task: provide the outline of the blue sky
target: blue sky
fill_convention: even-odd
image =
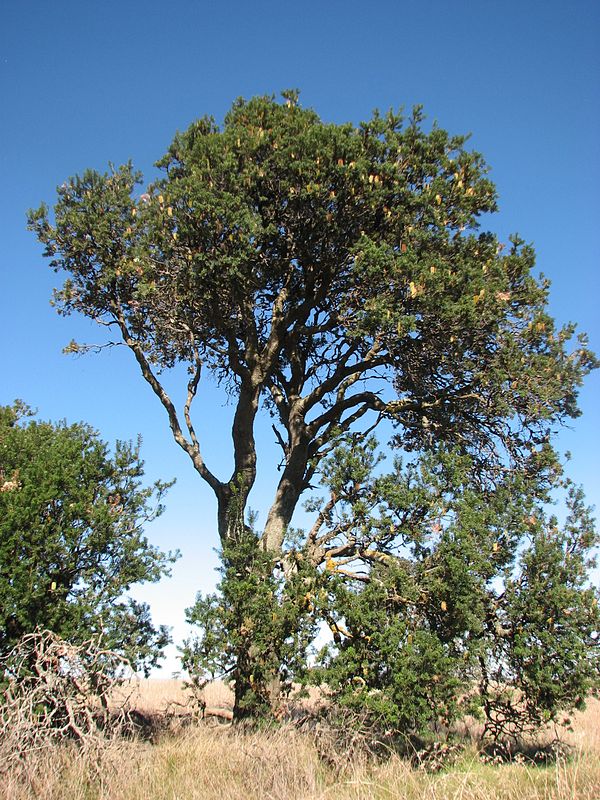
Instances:
[[[207,112],[220,121],[234,98],[299,87],[303,104],[313,106],[326,121],[357,122],[368,117],[373,109],[423,104],[428,117],[453,133],[472,132],[470,146],[484,154],[500,194],[500,212],[487,222],[503,238],[516,231],[537,247],[539,269],[552,280],[551,311],[561,322],[572,320],[589,334],[592,347],[600,353],[600,289],[600,5],[592,0],[479,2],[432,0],[364,3],[355,0],[222,2],[135,0],[93,2],[22,0],[3,4],[0,13],[0,215],[2,234],[0,257],[0,405],[22,397],[48,419],[86,420],[111,441],[142,435],[148,476],[179,479],[167,500],[167,513],[146,532],[160,547],[179,547],[183,553],[171,580],[136,592],[152,603],[156,620],[172,625],[177,639],[183,634],[183,608],[215,581],[215,508],[213,499],[172,441],[161,408],[139,376],[130,354],[119,348],[99,356],[76,358],[61,355],[61,348],[72,338],[94,342],[95,330],[83,320],[59,318],[48,304],[56,280],[41,255],[41,248],[25,227],[26,208],[53,201],[56,186],[73,173],[131,159],[148,177],[176,131]],[[600,491],[596,468],[600,426],[599,373],[590,376],[581,394],[582,417],[561,435],[560,445],[572,452],[571,475],[585,486],[590,502],[600,507]],[[200,422],[208,463],[227,472],[229,409],[214,386],[205,388]],[[273,476],[263,482],[253,503],[261,511]],[[274,452],[264,423],[263,464]],[[177,667],[171,655],[167,668]]]

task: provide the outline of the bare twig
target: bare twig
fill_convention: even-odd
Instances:
[[[1,664],[5,685],[0,702],[0,773],[27,771],[37,755],[61,741],[71,741],[78,751],[98,764],[104,748],[118,736],[134,730],[127,695],[118,704],[115,700],[115,689],[132,679],[132,671],[128,661],[123,656],[102,647],[100,636],[78,645],[69,643],[50,631],[44,630],[28,634],[3,658]]]

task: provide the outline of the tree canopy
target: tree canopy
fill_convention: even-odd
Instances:
[[[142,488],[143,467],[138,446],[118,441],[113,455],[89,425],[24,421],[32,413],[21,403],[0,409],[0,652],[3,656],[25,635],[45,628],[75,643],[100,635],[104,645],[128,656],[134,666],[147,669],[159,661],[162,649],[169,639],[167,629],[153,627],[148,606],[124,595],[132,584],[147,581],[155,582],[168,572],[168,565],[175,558],[150,545],[143,532],[143,526],[162,512],[161,500],[168,484],[158,482],[149,488]]]
[[[553,424],[576,415],[576,391],[592,360],[585,346],[566,352],[573,328],[557,329],[546,308],[548,283],[533,278],[534,250],[516,237],[507,249],[491,233],[476,233],[478,216],[496,209],[496,194],[482,157],[465,149],[465,137],[451,136],[437,127],[426,133],[419,110],[406,122],[393,112],[357,126],[326,124],[289,94],[284,105],[265,97],[235,103],[221,128],[205,117],[177,136],[159,165],[166,175],[136,195],[140,175],[128,164],[103,175],[90,170],[60,186],[53,225],[43,207],[30,217],[54,268],[69,274],[55,301],[63,313],[79,311],[114,330],[133,352],[143,374],[167,410],[175,437],[220,499],[222,536],[232,488],[241,478],[246,493],[257,475],[253,422],[261,401],[273,412],[286,464],[265,530],[269,548],[278,549],[298,499],[334,438],[368,416],[392,418],[402,447],[425,448],[432,439],[454,442],[490,465],[507,453],[515,457],[544,440]],[[213,372],[237,400],[233,430],[234,472],[222,481],[209,470],[189,414],[203,368]],[[188,400],[179,415],[155,372],[182,362],[189,368]]]
[[[278,603],[303,571],[349,571],[348,581],[355,580],[357,564],[379,564],[420,507],[414,494],[397,495],[398,522],[389,519],[387,530],[368,516],[372,478],[358,457],[369,436],[386,419],[393,427],[393,445],[406,453],[444,453],[466,459],[470,479],[480,492],[495,492],[509,471],[542,487],[557,461],[550,442],[556,427],[577,415],[577,389],[596,361],[572,324],[559,328],[547,311],[548,281],[534,276],[534,249],[515,235],[507,245],[479,227],[481,216],[496,211],[496,192],[482,156],[467,149],[465,136],[452,136],[435,125],[428,129],[419,107],[407,118],[391,111],[355,126],[324,123],[314,111],[300,106],[296,92],[285,92],[281,103],[269,96],[236,101],[221,125],[205,117],[177,135],[158,165],[163,174],[142,191],[140,174],[129,163],[103,174],[89,170],[59,186],[53,217],[46,206],[30,213],[30,221],[55,271],[67,274],[54,299],[61,314],[81,313],[109,329],[105,346],[122,343],[132,351],[142,375],[164,406],[173,435],[216,496],[227,592],[231,590],[237,664],[253,662],[241,596],[233,587],[240,552],[256,580],[268,582],[266,594]],[[232,475],[216,476],[202,448],[192,409],[204,371],[212,374],[234,401]],[[258,471],[254,421],[261,407],[270,413],[282,457],[278,486],[264,526],[258,531],[247,524],[246,506]],[[313,502],[314,526],[293,539],[290,525],[301,495],[327,476],[331,454],[348,467],[320,502]],[[180,366],[188,369],[181,408],[166,391],[163,374]],[[67,349],[84,352],[89,346],[72,342]],[[251,667],[245,668],[245,686],[250,690]],[[271,660],[281,661],[283,650],[277,646]]]

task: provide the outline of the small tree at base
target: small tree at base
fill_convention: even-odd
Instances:
[[[600,591],[589,583],[590,569],[597,564],[594,554],[600,542],[589,508],[584,505],[582,491],[567,483],[567,516],[562,526],[539,507],[528,520],[528,534],[514,570],[506,581],[497,608],[497,635],[490,638],[487,662],[482,663],[480,689],[486,720],[486,733],[496,739],[505,739],[536,731],[551,722],[560,722],[571,710],[583,708],[589,695],[600,690]]]
[[[358,443],[385,419],[394,426],[396,443],[406,450],[428,451],[443,443],[470,455],[474,475],[494,481],[507,465],[521,467],[562,421],[577,416],[577,387],[596,362],[582,337],[573,343],[574,326],[558,329],[546,309],[548,282],[533,278],[534,251],[517,236],[508,248],[491,233],[477,231],[479,215],[496,210],[495,190],[482,157],[465,149],[465,137],[451,136],[436,126],[426,132],[420,108],[407,120],[392,111],[356,126],[325,124],[314,111],[299,106],[297,92],[285,92],[283,104],[268,96],[234,103],[222,127],[205,117],[177,136],[159,166],[165,174],[139,194],[140,177],[128,164],[103,175],[90,170],[60,186],[52,220],[44,205],[29,216],[54,270],[68,273],[55,298],[60,314],[82,313],[109,329],[131,350],[142,376],[164,407],[172,434],[216,496],[218,527],[224,558],[238,534],[257,473],[256,418],[261,408],[271,414],[283,461],[277,487],[262,530],[255,531],[256,545],[269,553],[271,575],[291,579],[298,556],[314,570],[367,553],[358,540],[337,541],[325,524],[340,498],[328,497],[298,550],[285,542],[299,498],[318,480],[321,464],[346,435]],[[232,429],[233,471],[220,478],[209,468],[192,411],[202,374],[213,374],[235,402]],[[187,370],[182,408],[172,401],[161,375],[182,364]],[[248,686],[253,667],[249,639],[236,657]],[[90,348],[74,342],[67,349],[78,352]],[[246,702],[236,696],[236,715]]]
[[[600,593],[588,583],[599,538],[581,492],[561,478],[559,465],[545,452],[537,475],[511,472],[493,486],[476,486],[464,457],[442,452],[405,466],[397,462],[395,472],[369,482],[368,530],[379,530],[378,563],[369,569],[369,558],[355,560],[353,574],[334,567],[321,575],[324,609],[334,639],[321,655],[321,664],[311,679],[328,684],[335,702],[370,715],[386,729],[422,738],[447,729],[466,714],[481,715],[485,722],[484,736],[506,741],[540,730],[549,722],[560,722],[566,712],[583,706],[586,696],[600,688]],[[554,489],[565,488],[567,515],[563,525],[544,511]],[[358,455],[337,453],[328,465],[330,486],[339,487],[339,476]],[[348,495],[347,504],[364,504],[364,497]],[[358,509],[347,509],[347,521],[361,517]],[[345,535],[362,535],[356,526]],[[398,526],[392,536],[388,527]]]
[[[163,553],[149,544],[141,528],[162,512],[161,500],[169,484],[158,482],[148,488],[142,488],[143,467],[138,446],[118,441],[113,456],[92,428],[88,425],[23,421],[31,413],[22,403],[0,409],[0,661],[22,638],[38,629],[48,629],[74,645],[99,636],[105,649],[117,651],[130,660],[133,667],[148,669],[157,663],[169,638],[167,628],[153,626],[147,605],[124,597],[131,584],[161,579],[176,556]]]
[[[274,568],[272,554],[261,547],[259,538],[251,525],[246,525],[240,520],[237,535],[229,536],[221,553],[221,579],[214,594],[206,596],[199,594],[194,605],[187,610],[187,620],[197,631],[184,643],[182,663],[190,675],[203,682],[210,678],[223,677],[233,682],[235,693],[235,705],[238,719],[277,712],[283,696],[290,692],[292,681],[304,678],[307,670],[306,653],[317,632],[318,622],[310,602],[310,588],[315,586],[317,572],[310,564],[295,561],[293,570],[286,576],[282,568]],[[288,566],[292,554],[287,552]]]

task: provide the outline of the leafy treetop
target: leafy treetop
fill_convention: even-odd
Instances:
[[[442,441],[474,456],[480,476],[511,460],[520,463],[547,440],[555,424],[577,415],[576,395],[583,376],[595,363],[583,339],[571,348],[574,326],[558,329],[546,309],[548,282],[533,278],[534,251],[517,236],[506,249],[492,233],[478,231],[478,217],[496,210],[496,193],[481,155],[465,150],[465,136],[452,136],[435,126],[427,132],[419,107],[407,120],[392,111],[356,126],[327,124],[288,91],[282,104],[267,96],[235,101],[222,126],[203,117],[177,136],[158,165],[164,174],[141,194],[136,188],[142,177],[129,164],[102,174],[89,170],[60,186],[52,223],[45,205],[30,214],[30,225],[45,245],[53,268],[68,275],[55,300],[61,313],[77,311],[118,332],[116,341],[130,347],[143,375],[166,409],[174,437],[218,497],[220,534],[224,541],[232,530],[230,508],[243,506],[256,477],[255,417],[262,402],[272,413],[285,467],[261,537],[268,550],[279,551],[300,495],[309,487],[321,461],[345,433],[364,431],[386,418],[395,424],[397,443],[405,449],[426,449]],[[219,479],[206,463],[190,410],[204,369],[213,373],[236,399],[232,436],[234,467],[231,477]],[[161,371],[184,363],[189,373],[185,405],[178,410],[161,381]],[[72,342],[71,350],[87,349]]]

